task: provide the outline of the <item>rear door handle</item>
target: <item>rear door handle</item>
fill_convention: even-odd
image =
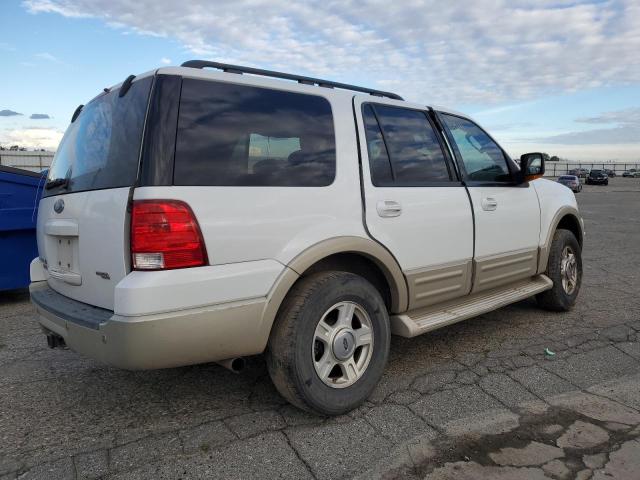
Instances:
[[[496,199],[492,197],[487,197],[482,199],[482,209],[486,211],[493,211],[497,209],[498,203]]]
[[[377,204],[377,211],[379,216],[387,218],[388,217],[397,217],[401,215],[402,209],[401,205],[398,202],[386,200],[384,201],[379,201]]]

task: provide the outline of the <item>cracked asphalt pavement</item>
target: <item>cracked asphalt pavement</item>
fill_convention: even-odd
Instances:
[[[271,384],[262,357],[251,358],[246,372],[237,376],[214,364],[145,372],[129,372],[107,367],[68,351],[48,349],[25,293],[0,294],[0,480],[19,478],[298,478],[498,478],[640,479],[640,181],[616,177],[608,186],[586,186],[577,197],[586,225],[583,284],[577,306],[569,314],[540,311],[531,299],[414,339],[393,338],[388,369],[367,404],[347,415],[323,419],[297,410],[282,399]]]

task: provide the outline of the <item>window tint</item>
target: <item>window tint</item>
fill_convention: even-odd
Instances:
[[[388,186],[393,185],[393,177],[391,171],[391,165],[383,137],[371,104],[365,104],[363,111],[364,122],[366,134],[367,147],[372,180],[372,183],[377,186]]]
[[[508,168],[506,159],[500,147],[483,131],[475,124],[469,120],[443,113],[442,117],[451,134],[454,146],[462,159],[468,178],[477,181],[494,181],[503,182],[511,180],[510,172]]]
[[[73,192],[130,186],[135,183],[138,167],[140,150],[149,94],[153,77],[145,77],[133,83],[129,91],[123,97],[119,97],[119,88],[101,95],[85,105],[77,119],[70,124],[58,148],[48,175],[49,180],[69,178],[68,187],[60,186],[45,190],[44,196]]]
[[[450,177],[443,151],[435,133],[425,113],[419,111],[381,105],[367,105],[363,109],[373,183],[378,186],[395,185],[418,186],[434,182],[449,181]],[[380,125],[376,123],[376,115]]]
[[[251,186],[325,186],[331,184],[335,175],[335,143],[333,122],[330,104],[322,97],[246,86],[191,79],[184,79],[181,97],[175,160],[174,183],[180,185]]]

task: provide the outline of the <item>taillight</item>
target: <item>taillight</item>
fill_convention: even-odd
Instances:
[[[185,202],[174,200],[138,200],[133,202],[133,207],[131,223],[131,251],[133,268],[137,270],[161,270],[202,266],[207,264],[206,250],[200,229],[196,219],[190,207]]]

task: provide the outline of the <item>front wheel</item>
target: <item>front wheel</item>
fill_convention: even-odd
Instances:
[[[347,272],[321,272],[299,280],[285,300],[272,330],[266,354],[267,366],[274,385],[289,402],[302,409],[324,415],[336,415],[348,412],[364,402],[379,381],[387,362],[390,340],[390,329],[388,315],[385,304],[379,292],[364,278]]]
[[[569,311],[575,303],[580,289],[582,277],[582,267],[581,248],[574,234],[568,230],[558,229],[554,234],[550,250],[546,274],[553,282],[553,288],[541,293],[536,296],[539,305],[546,309],[554,311]]]

